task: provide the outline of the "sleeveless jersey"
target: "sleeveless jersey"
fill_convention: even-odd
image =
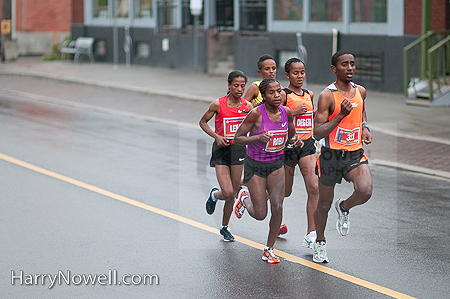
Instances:
[[[282,106],[277,107],[281,113],[281,121],[277,122],[271,121],[267,113],[265,105],[261,105],[256,108],[260,110],[262,119],[260,127],[254,132],[250,131],[250,136],[259,135],[265,132],[269,133],[272,137],[269,142],[266,143],[259,141],[247,145],[247,155],[254,160],[268,163],[276,161],[282,157],[284,148],[288,137],[288,120],[285,108]]]
[[[251,84],[255,84],[258,88],[258,96],[255,98],[251,100],[251,102],[253,105],[255,107],[261,104],[263,100],[263,98],[259,90],[259,86],[261,82],[262,81],[255,81]]]
[[[289,89],[285,88],[284,90],[286,94],[286,106],[293,111],[299,106],[304,103],[307,108],[307,112],[302,115],[298,115],[294,116],[294,125],[297,133],[302,140],[306,140],[313,136],[313,103],[310,94],[303,88],[303,95],[300,95]]]
[[[352,103],[353,109],[348,115],[344,117],[337,127],[325,138],[325,146],[332,149],[337,150],[354,151],[362,148],[362,140],[361,136],[362,130],[362,115],[364,102],[362,98],[358,87],[353,82],[352,84],[355,88],[355,96],[352,98],[347,100]],[[334,118],[341,110],[341,103],[344,101],[345,97],[339,92],[334,83],[333,83],[326,87],[332,92],[335,104],[334,113],[328,117],[328,121]]]
[[[241,97],[241,105],[236,108],[232,108],[227,105],[227,96],[219,97],[219,112],[216,117],[215,122],[215,132],[219,135],[225,137],[232,145],[234,136],[239,126],[246,116],[249,111],[246,100]]]

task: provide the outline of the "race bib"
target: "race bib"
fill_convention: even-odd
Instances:
[[[244,119],[246,117],[244,116],[240,117],[224,118],[223,121],[223,127],[224,137],[227,139],[233,139],[237,130]]]
[[[313,129],[313,113],[314,112],[310,111],[302,115],[298,115],[294,116],[294,125],[297,133],[308,133],[312,131]]]
[[[287,139],[288,135],[288,131],[286,130],[274,130],[276,131],[272,131],[266,132],[272,136],[272,137],[269,142],[266,143],[265,151],[268,152],[278,152],[284,149]]]
[[[346,145],[351,145],[360,143],[360,128],[356,128],[352,130],[345,129],[338,127],[336,133],[335,142],[338,143]]]

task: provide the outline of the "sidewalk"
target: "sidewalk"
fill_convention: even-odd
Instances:
[[[373,144],[365,148],[371,163],[386,166],[406,169],[412,171],[421,172],[450,179],[450,108],[430,108],[411,106],[406,105],[404,96],[400,94],[385,93],[368,90],[366,102],[366,108],[369,122],[374,138]],[[124,64],[115,67],[111,64],[105,63],[79,63],[55,61],[45,62],[39,57],[20,58],[15,62],[0,63],[0,74],[7,75],[20,75],[33,76],[78,83],[174,97],[190,100],[210,102],[226,93],[226,76],[211,76],[206,74],[189,71],[139,66],[134,65],[127,69]],[[320,91],[326,86],[308,84],[304,86],[314,92],[316,104]],[[288,82],[282,74],[278,74],[278,78],[283,86],[287,86]],[[249,78],[250,83],[260,78]]]

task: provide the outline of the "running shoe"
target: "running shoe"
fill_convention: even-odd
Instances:
[[[313,248],[314,251],[313,256],[313,261],[317,263],[328,263],[329,261],[328,256],[327,258],[326,243],[327,242],[323,241],[317,242],[317,239],[314,243]]]
[[[215,202],[212,198],[212,193],[219,190],[218,188],[214,187],[213,187],[210,192],[209,197],[206,202],[206,210],[209,215],[213,214],[215,210],[216,204],[216,200]]]
[[[283,223],[280,227],[279,234],[280,235],[286,234],[288,230],[286,225],[284,224]]]
[[[266,247],[263,252],[262,260],[266,261],[269,263],[279,263],[280,261],[279,257],[274,254],[273,252],[273,248]]]
[[[316,239],[317,235],[316,236],[316,231],[311,231],[309,234],[305,235],[305,237],[303,241],[302,246],[311,249],[313,249],[313,245]]]
[[[340,198],[336,201],[335,206],[336,210],[338,214],[338,219],[336,223],[336,228],[339,233],[343,236],[346,236],[349,232],[350,224],[349,217],[349,213],[347,210],[346,212],[342,211],[340,204],[345,200],[342,198]]]
[[[243,216],[245,209],[245,207],[243,201],[246,197],[249,197],[249,193],[248,192],[245,188],[241,188],[239,191],[236,203],[234,209],[236,217],[239,219]]]
[[[234,237],[230,232],[228,229],[228,226],[224,226],[220,229],[220,233],[223,237],[223,240],[227,242],[232,242],[234,241]]]

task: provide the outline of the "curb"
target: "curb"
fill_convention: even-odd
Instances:
[[[194,96],[175,92],[166,91],[162,92],[157,90],[137,87],[132,87],[124,85],[74,78],[63,78],[59,76],[43,73],[18,71],[7,69],[2,71],[0,75],[9,75],[26,76],[50,79],[65,82],[77,83],[87,85],[103,87],[142,93],[151,95],[166,96],[194,101],[211,102],[211,97]],[[142,120],[161,123],[181,127],[188,129],[199,130],[198,126],[187,123],[171,122],[173,121],[153,117],[94,106],[76,103],[59,99],[35,95],[23,92],[20,92],[16,94],[35,100],[47,102],[65,106],[82,108],[114,115],[122,116]],[[375,165],[403,170],[411,172],[423,174],[450,181],[450,172],[443,171],[380,159],[372,158],[370,163]],[[402,134],[392,131],[387,131],[376,126],[371,126],[374,131],[394,136],[417,140],[423,140],[450,145],[450,141],[443,140],[427,136],[415,136],[406,134]]]

